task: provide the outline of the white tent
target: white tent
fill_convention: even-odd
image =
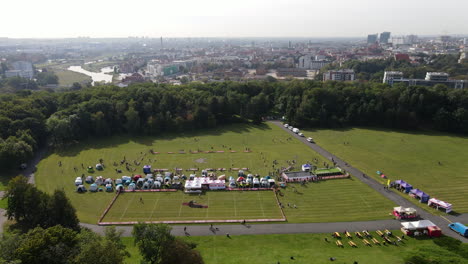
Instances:
[[[405,222],[401,223],[404,229],[411,230],[424,229],[430,226],[437,226],[429,220],[419,220],[421,221]]]

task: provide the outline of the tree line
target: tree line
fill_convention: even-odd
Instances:
[[[464,90],[449,89],[442,85],[427,87],[396,85],[392,87],[379,83],[320,82],[307,80],[305,81],[273,82],[246,82],[194,83],[178,86],[148,83],[136,84],[126,88],[120,88],[113,86],[101,86],[59,93],[44,91],[22,91],[15,94],[4,94],[0,96],[0,164],[6,168],[16,166],[28,160],[39,146],[48,140],[50,144],[61,146],[85,139],[109,136],[114,134],[155,135],[163,133],[214,127],[223,124],[237,122],[261,122],[265,116],[285,117],[288,123],[301,127],[325,127],[370,126],[405,129],[427,128],[463,134],[468,133],[468,92]]]
[[[86,228],[80,227],[76,212],[63,190],[57,190],[51,195],[45,193],[28,183],[26,177],[18,176],[10,181],[6,189],[3,199],[7,199],[6,216],[14,223],[0,237],[0,263],[26,263],[35,264],[50,263],[91,264],[95,263],[112,264],[124,263],[125,258],[130,255],[121,239],[122,232],[118,232],[114,227],[108,227],[103,237]],[[196,244],[187,242],[172,235],[170,226],[164,225],[138,224],[134,226],[133,233],[134,242],[143,258],[143,263],[160,264],[204,264],[203,260],[199,252],[195,250]]]

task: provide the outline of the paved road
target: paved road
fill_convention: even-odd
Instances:
[[[400,223],[395,220],[381,220],[379,221],[345,222],[321,223],[286,224],[251,224],[247,223],[246,225],[239,224],[235,225],[214,225],[214,228],[218,228],[218,230],[211,230],[209,224],[203,225],[191,225],[187,226],[187,233],[192,236],[225,235],[228,233],[231,235],[247,235],[270,234],[285,234],[308,233],[325,233],[342,232],[346,230],[351,232],[358,231],[367,230],[371,231],[389,229],[400,229]],[[183,225],[172,226],[172,234],[179,236],[184,236],[185,234]],[[82,226],[89,228],[98,233],[104,234],[105,227],[87,224],[82,224]],[[124,236],[131,236],[132,226],[118,226],[117,229],[122,231]]]
[[[308,142],[305,137],[301,137],[284,127],[280,121],[272,121],[270,122],[278,126],[311,148],[315,151],[331,161],[332,159],[336,162],[338,166],[344,169],[356,178],[360,180],[396,204],[405,207],[412,207],[418,210],[421,218],[429,220],[441,228],[444,234],[460,240],[465,243],[468,243],[468,239],[460,236],[450,230],[447,226],[450,222],[442,217],[433,215],[412,203],[398,194],[391,190],[385,190],[382,184],[372,178],[363,176],[363,172],[353,167],[341,159],[316,144]],[[464,214],[457,217],[454,216],[446,217],[452,221],[461,221],[464,223],[468,223],[463,221],[468,219],[468,215]]]

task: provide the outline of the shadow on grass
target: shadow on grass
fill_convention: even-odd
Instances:
[[[105,137],[91,137],[71,145],[68,145],[64,147],[60,147],[55,149],[56,154],[62,157],[74,157],[82,151],[93,149],[107,148],[116,147],[123,144],[134,142],[150,147],[159,140],[171,140],[182,137],[213,136],[219,136],[225,133],[250,133],[253,129],[266,130],[272,130],[267,124],[263,123],[258,125],[247,123],[235,123],[237,124],[226,125],[210,129],[199,129],[190,131],[178,132],[170,132],[166,131],[154,136],[134,136],[122,134]]]

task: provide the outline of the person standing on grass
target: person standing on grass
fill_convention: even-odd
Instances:
[[[187,228],[188,227],[184,227],[184,232],[186,232]]]

